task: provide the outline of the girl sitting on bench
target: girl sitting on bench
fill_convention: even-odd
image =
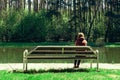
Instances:
[[[78,46],[87,46],[87,41],[86,41],[83,33],[78,33],[77,38],[75,42],[75,45]],[[74,68],[79,68],[79,67],[81,60],[75,60],[74,63]],[[77,56],[76,55],[76,57],[77,57]]]

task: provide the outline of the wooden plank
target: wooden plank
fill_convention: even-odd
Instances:
[[[87,51],[75,50],[62,50],[64,51],[60,50],[35,50],[31,52],[41,52],[39,53],[45,52],[49,52],[47,53],[51,52],[55,53],[53,52],[69,52],[67,53],[71,52],[76,53],[74,52],[79,52],[84,53],[82,52],[87,53],[87,52],[90,53],[95,53],[92,51]]]
[[[90,48],[90,46],[37,46],[37,48],[41,47],[42,48]]]
[[[76,57],[66,56],[28,56],[27,59],[74,59]]]
[[[97,58],[93,56],[94,57],[81,56],[77,57],[67,56],[28,56],[27,59],[97,59]]]
[[[61,48],[68,49],[80,49],[84,50],[82,49],[86,50],[90,50],[90,46],[37,46],[36,50],[42,49],[46,49],[44,50],[49,49],[63,49]]]
[[[32,52],[49,52],[47,53],[52,52],[54,52],[52,53],[57,52],[62,52],[62,50],[36,50]]]
[[[94,51],[90,48],[90,46],[37,46],[37,47],[35,47],[34,49],[29,52],[30,55],[32,52],[38,52],[36,50],[44,50],[44,51],[48,51],[51,52],[52,50],[56,50],[56,52],[62,52],[63,53],[65,51],[68,52],[67,50],[83,50],[84,52],[85,50],[90,50],[91,51],[91,50]],[[51,51],[50,50],[51,50]],[[62,50],[62,51],[61,50]],[[38,51],[39,52],[39,51]]]
[[[47,54],[76,54],[74,53],[81,54],[94,54],[94,52],[92,51],[80,51],[76,50],[78,51],[74,50],[63,50],[65,51],[59,50],[36,50],[31,53],[32,54],[42,54],[40,53]]]
[[[85,55],[92,56],[97,56],[95,54],[91,54],[85,53],[86,54],[74,53],[63,53],[65,54],[59,53],[35,53],[27,55],[30,56],[38,56],[36,55],[41,56],[48,56],[46,55],[51,56],[77,56],[75,55],[83,56],[87,56]]]
[[[72,51],[68,50],[70,51],[64,51],[64,54],[94,54],[94,52],[90,51]]]

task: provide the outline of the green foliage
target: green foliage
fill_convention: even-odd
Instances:
[[[45,13],[41,12],[37,14],[35,13],[33,13],[25,15],[23,19],[22,18],[20,22],[17,26],[16,24],[16,29],[13,35],[12,40],[13,41],[20,41],[25,42],[23,41],[27,42],[25,41],[32,42],[30,41],[35,42],[33,41],[37,42],[40,41],[40,42],[45,40],[46,33],[45,29],[46,31],[45,22],[44,14]]]
[[[21,20],[22,16],[23,17],[21,13],[23,12],[9,11],[4,11],[4,14],[1,15],[3,16],[2,19],[0,21],[0,27],[1,31],[0,38],[2,41],[8,41],[6,42],[11,41],[11,39],[13,35],[14,31],[15,33],[16,25],[18,25]]]
[[[68,17],[64,16],[64,14],[62,15],[58,15],[60,14],[59,12],[57,16],[56,12],[55,15],[51,15],[51,17],[49,16],[50,17],[46,16],[49,23],[48,22],[47,29],[47,36],[46,37],[47,41],[56,41],[54,42],[59,41],[71,41],[72,39],[71,31],[70,30],[68,26]],[[48,11],[47,15],[49,13]]]
[[[0,40],[4,41],[3,40],[3,37],[5,29],[5,24],[2,19],[0,22]]]
[[[97,20],[95,23],[95,25],[93,29],[93,34],[92,39],[93,37],[93,42],[98,42],[96,40],[100,41],[98,40],[102,38],[103,40],[101,41],[104,41],[104,37],[106,29],[106,27],[104,25],[104,19],[103,21],[104,17],[102,17],[100,21],[99,19],[99,24]]]
[[[104,38],[98,38],[95,43],[97,47],[98,46],[104,46],[105,45]]]
[[[20,12],[11,12],[8,14],[8,18],[5,20],[6,26],[6,36],[7,34],[6,39],[7,41],[11,41],[11,39],[15,31],[16,27],[16,25],[18,25],[21,20],[22,16]]]
[[[0,29],[1,31],[0,40],[4,41],[19,42],[37,42],[50,41],[48,40],[53,41],[58,41],[62,40],[66,41],[70,41],[72,36],[71,34],[71,30],[68,26],[68,20],[66,16],[60,16],[60,13],[56,12],[53,13],[55,14],[49,14],[51,11],[46,12],[45,10],[42,10],[38,13],[29,13],[25,12],[20,11],[22,12],[11,11],[7,14],[7,18],[5,20],[4,17],[0,20]]]
[[[65,2],[65,0],[60,1],[58,0],[52,0],[47,3],[47,10],[46,7],[42,4],[44,3],[40,4],[43,5],[39,12],[34,12],[34,9],[29,11],[30,10],[22,9],[16,10],[13,8],[9,8],[6,10],[2,10],[0,13],[0,41],[5,42],[36,42],[55,41],[55,42],[62,41],[74,41],[77,32],[81,32],[85,33],[85,37],[86,37],[88,41],[95,42],[97,42],[98,45],[101,39],[110,42],[119,42],[120,40],[120,26],[119,28],[120,22],[120,18],[118,7],[118,3],[109,1],[105,1],[99,2],[102,0],[96,0],[98,1],[93,0],[89,0],[75,1],[78,3],[73,3],[69,1]],[[104,3],[105,3],[105,7],[100,5]],[[31,6],[30,4],[29,7]]]
[[[109,14],[106,18],[105,23],[106,27],[107,25],[106,33],[106,37],[109,43],[110,42],[119,42],[120,40],[120,32],[119,34],[120,30],[120,21],[119,23],[120,19],[119,14],[115,14],[115,12],[113,13],[112,11],[112,13],[108,11],[107,10],[106,15]]]

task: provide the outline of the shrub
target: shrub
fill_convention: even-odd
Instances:
[[[33,41],[37,42],[40,41],[40,42],[45,40],[46,33],[45,29],[46,30],[45,24],[45,20],[43,16],[44,16],[44,14],[40,12],[41,13],[35,13],[27,14],[21,21],[17,26],[16,24],[16,29],[13,35],[12,40],[15,41],[29,42]]]

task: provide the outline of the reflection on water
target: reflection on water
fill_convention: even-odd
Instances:
[[[110,48],[106,47],[102,48],[99,48],[100,54],[100,62],[111,63],[120,63],[120,47],[111,48],[113,47]]]
[[[23,53],[23,52],[26,48],[14,47],[0,47],[0,63],[22,63],[23,57],[22,59]],[[93,49],[98,49],[100,51],[100,55],[99,60],[101,63],[120,63],[120,47],[111,48],[105,47],[98,47]],[[29,49],[30,51],[31,48],[32,47],[28,48],[26,49]],[[47,61],[49,61],[48,59]]]

